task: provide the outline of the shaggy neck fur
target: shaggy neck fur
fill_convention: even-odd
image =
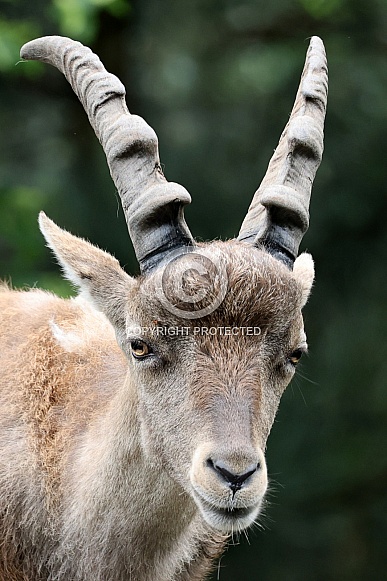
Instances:
[[[144,454],[141,439],[141,414],[136,391],[131,382],[126,362],[116,344],[113,331],[105,317],[80,300],[68,302],[38,291],[19,293],[6,291],[0,294],[3,327],[13,328],[11,340],[1,346],[4,388],[1,393],[2,410],[7,409],[7,414],[0,417],[0,428],[7,436],[1,438],[0,483],[1,519],[0,578],[9,581],[65,580],[82,581],[155,581],[155,570],[160,581],[201,579],[225,544],[225,537],[210,531],[200,518],[195,504],[167,474],[162,464]],[[21,390],[15,389],[13,378],[22,372],[29,381]],[[41,345],[31,343],[28,337],[32,330],[39,331]],[[51,380],[59,379],[56,386],[46,380],[49,373]],[[90,364],[98,366],[90,378]],[[17,346],[20,351],[10,354],[9,349]],[[28,325],[23,312],[26,308],[29,313]],[[71,381],[63,384],[65,375]],[[102,346],[100,332],[105,338]]]

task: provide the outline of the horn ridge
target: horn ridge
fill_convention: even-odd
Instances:
[[[81,102],[92,126],[104,150],[112,178],[120,196],[129,232],[142,273],[152,270],[168,257],[169,252],[181,248],[183,252],[194,246],[194,241],[185,221],[183,207],[192,201],[190,195],[182,186],[166,180],[162,171],[159,157],[157,136],[153,129],[140,117],[129,112],[125,100],[125,88],[116,76],[107,72],[97,55],[77,41],[65,37],[49,36],[36,39],[24,45],[21,50],[21,58],[28,60],[39,60],[55,66],[63,73]]]
[[[309,225],[309,207],[311,191],[314,178],[322,158],[323,148],[323,131],[328,89],[327,80],[327,66],[324,46],[320,38],[312,37],[308,50],[300,84],[289,120],[282,134],[277,147],[269,163],[266,174],[254,196],[238,236],[238,240],[243,240],[259,246],[263,246],[271,253],[290,267],[297,256],[300,242]]]

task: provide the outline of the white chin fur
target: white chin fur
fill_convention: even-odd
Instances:
[[[208,503],[200,498],[196,497],[196,501],[199,507],[201,513],[205,521],[213,528],[225,534],[241,531],[247,528],[253,524],[258,516],[261,508],[262,503],[261,501],[255,506],[247,508],[236,508],[233,510],[212,506]]]

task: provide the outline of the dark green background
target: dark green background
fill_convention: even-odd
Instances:
[[[185,185],[194,198],[186,213],[192,232],[200,239],[235,237],[291,109],[310,35],[320,35],[326,44],[330,71],[330,88],[324,159],[316,178],[311,207],[311,226],[301,248],[311,251],[316,261],[317,281],[305,314],[311,353],[285,395],[269,441],[267,454],[271,481],[270,505],[256,530],[236,540],[220,563],[220,581],[370,581],[386,579],[387,507],[387,314],[386,310],[387,212],[386,134],[387,130],[387,0],[164,0],[34,0],[2,0],[0,8],[0,276],[10,276],[15,286],[38,285],[66,295],[71,291],[62,280],[38,230],[36,220],[40,208],[61,225],[114,253],[131,273],[137,270],[119,203],[102,152],[81,107],[62,75],[50,67],[32,63],[17,63],[20,45],[38,35],[63,33],[90,45],[109,69],[125,82],[129,109],[143,116],[159,134],[161,157],[167,178]]]

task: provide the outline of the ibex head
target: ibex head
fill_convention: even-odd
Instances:
[[[112,256],[64,231],[42,214],[40,218],[41,229],[67,276],[95,306],[105,314],[115,328],[117,340],[128,359],[128,396],[137,407],[143,451],[152,471],[165,470],[192,500],[192,512],[198,507],[207,524],[224,533],[251,525],[259,512],[268,483],[264,450],[282,393],[294,375],[296,365],[307,348],[301,311],[309,296],[314,276],[313,262],[309,254],[297,255],[301,239],[308,226],[308,209],[312,183],[322,156],[327,87],[327,69],[323,44],[319,38],[312,37],[293,111],[236,240],[196,244],[183,218],[183,206],[191,201],[188,192],[179,185],[167,182],[160,167],[156,134],[142,119],[129,113],[124,100],[124,88],[117,78],[107,73],[97,56],[77,42],[62,37],[47,37],[25,44],[20,55],[25,59],[38,59],[54,65],[63,72],[77,94],[106,153],[111,174],[120,195],[128,227],[142,273],[137,279],[126,274]]]

